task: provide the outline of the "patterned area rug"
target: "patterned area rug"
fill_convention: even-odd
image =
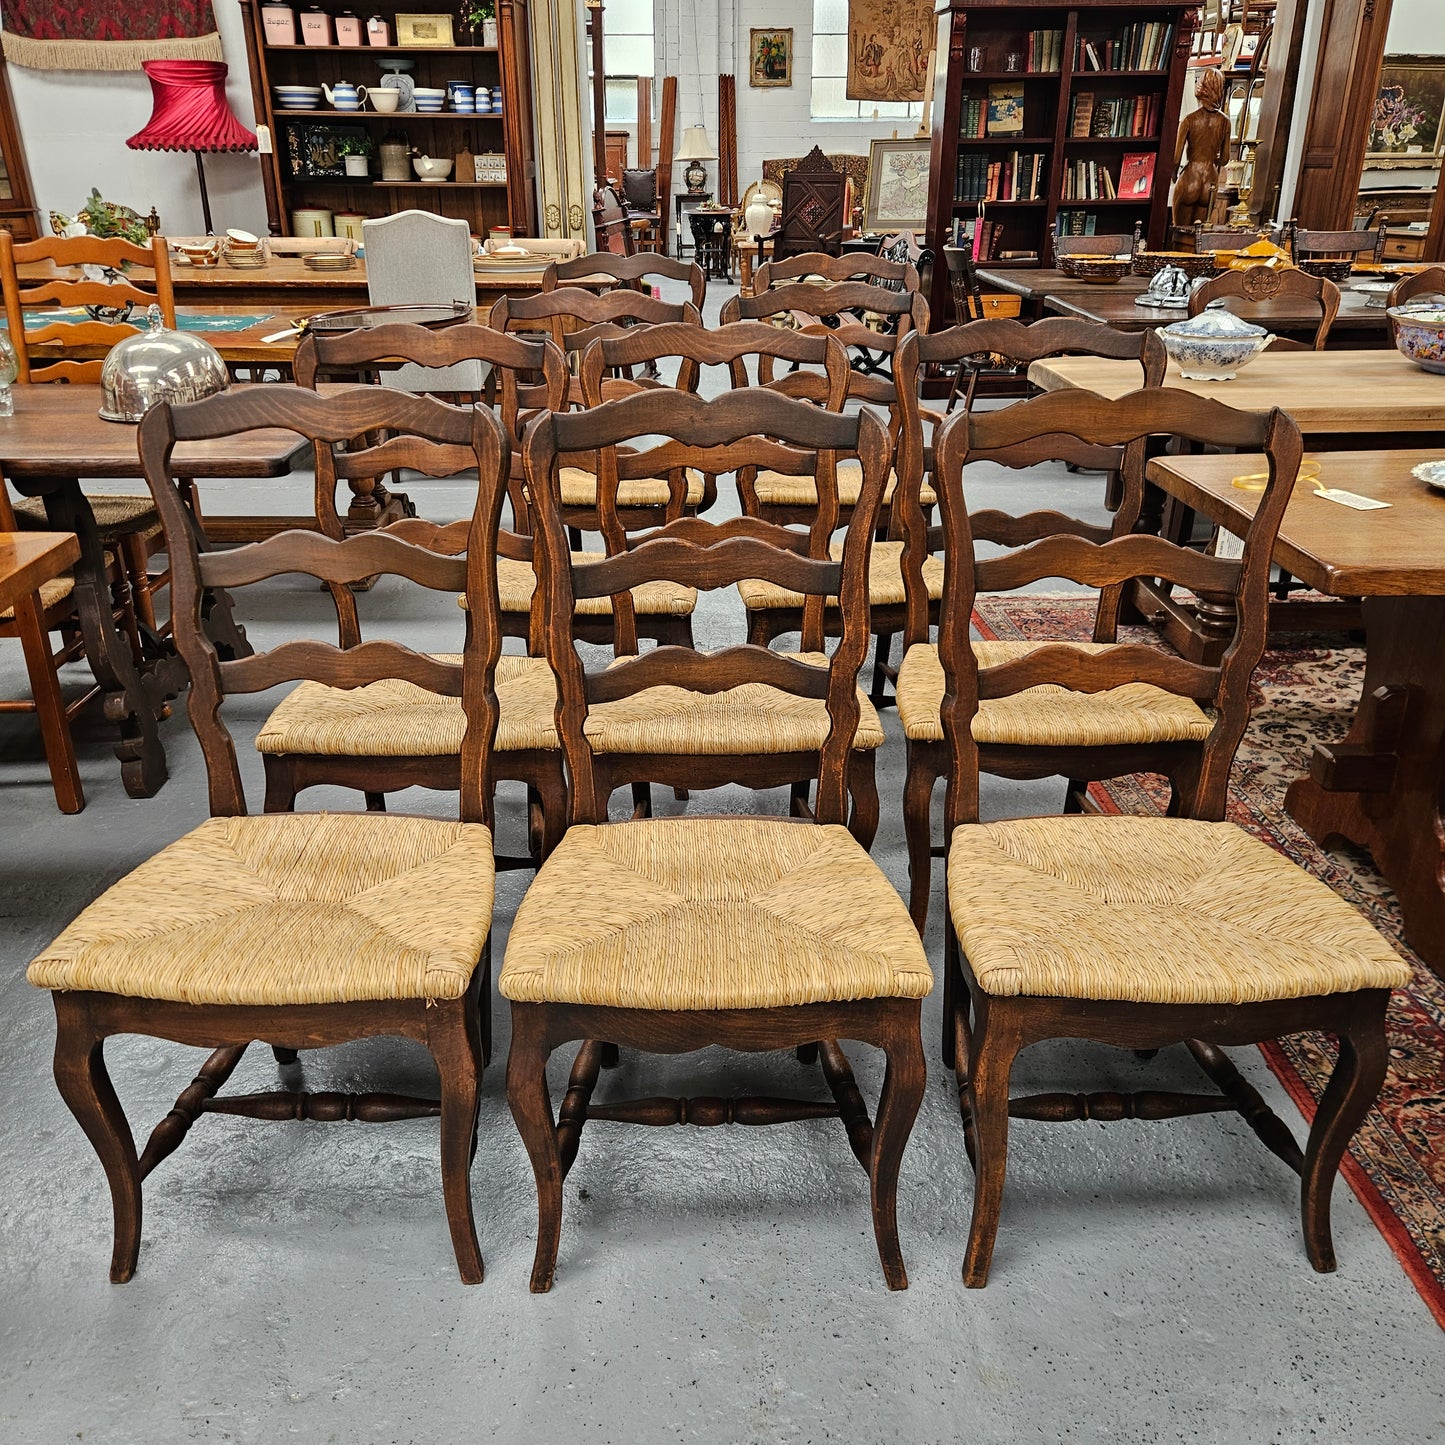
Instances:
[[[1403,943],[1398,903],[1366,852],[1348,847],[1331,853],[1318,846],[1283,809],[1286,786],[1305,772],[1312,742],[1338,738],[1346,732],[1360,691],[1364,660],[1363,649],[1309,645],[1315,640],[1303,636],[1295,646],[1267,651],[1253,681],[1253,716],[1233,769],[1228,816],[1319,877],[1360,910],[1414,967],[1413,983],[1394,997],[1389,1016],[1391,1067],[1379,1102],[1356,1136],[1343,1167],[1346,1178],[1394,1250],[1437,1321],[1445,1326],[1445,1000],[1445,985]],[[1004,639],[1088,638],[1092,622],[1092,601],[1078,597],[980,597],[976,615],[982,636]],[[1334,1043],[1318,1035],[1300,1035],[1261,1047],[1267,1063],[1310,1119],[1334,1061]],[[1168,792],[1161,778],[1138,776],[1095,786],[1094,794],[1104,809],[1133,813],[1164,812]],[[1151,640],[1146,629],[1123,629],[1134,640]]]

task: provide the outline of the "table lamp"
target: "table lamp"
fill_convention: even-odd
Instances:
[[[699,196],[706,194],[707,173],[702,161],[717,159],[716,153],[712,148],[702,124],[684,129],[681,147],[675,160],[689,162],[683,174],[689,196]]]
[[[203,153],[255,151],[258,137],[233,115],[224,93],[228,65],[218,61],[185,59],[148,61],[142,65],[153,89],[153,113],[145,128],[125,141],[129,149],[188,150],[195,153],[206,234],[212,234],[213,228],[202,158]]]

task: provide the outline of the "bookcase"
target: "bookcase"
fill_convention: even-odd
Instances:
[[[993,268],[1050,266],[1054,227],[1065,233],[1131,234],[1137,223],[1153,248],[1165,245],[1174,144],[1197,13],[1196,5],[1148,0],[1073,0],[1072,5],[1030,0],[951,0],[940,16],[926,242],[935,249],[955,242],[960,227],[979,238],[979,262]],[[930,302],[938,328],[952,323],[944,268],[936,268]]]

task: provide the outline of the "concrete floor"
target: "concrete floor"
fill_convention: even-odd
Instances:
[[[108,1285],[110,1208],[101,1170],[50,1081],[51,1007],[23,978],[24,962],[106,885],[206,815],[200,755],[182,715],[164,729],[173,776],[155,800],[127,799],[96,716],[78,737],[89,807],[74,819],[55,812],[30,721],[0,717],[0,772],[4,778],[0,1087],[13,1103],[0,1118],[0,1441],[310,1441],[370,1445],[458,1440],[627,1442],[1024,1441],[1407,1442],[1445,1440],[1441,1335],[1385,1243],[1345,1185],[1334,1196],[1339,1273],[1315,1276],[1301,1250],[1295,1180],[1233,1117],[1154,1124],[1015,1125],[1001,1234],[988,1290],[963,1291],[959,1276],[972,1187],[950,1080],[938,1062],[939,996],[923,1010],[931,1082],[904,1165],[899,1217],[912,1288],[898,1295],[884,1289],[870,1229],[866,1184],[836,1123],[711,1131],[590,1128],[569,1182],[556,1286],[549,1297],[527,1293],[535,1219],[532,1177],[504,1104],[507,1007],[496,1001],[496,1062],[485,1077],[474,1188],[488,1280],[471,1290],[457,1282],[441,1205],[434,1121],[358,1127],[203,1118],[180,1151],[147,1181],[144,1243],[133,1282]],[[608,1090],[697,1092],[819,1087],[790,1056],[749,1060],[713,1053],[668,1062],[627,1056]],[[1023,1055],[1017,1086],[1084,1089],[1196,1083],[1181,1049],[1143,1067],[1126,1053],[1059,1043]],[[198,1050],[128,1038],[110,1047],[111,1070],[137,1132],[150,1129],[203,1058]],[[427,1088],[430,1066],[419,1048],[376,1040],[304,1059],[308,1088]],[[363,598],[362,614],[418,646],[454,645],[458,614],[447,598],[412,599],[393,580]],[[325,598],[310,585],[284,578],[237,601],[258,644],[325,625]],[[883,817],[873,855],[900,889],[907,883],[899,810],[904,752],[894,713],[878,768]],[[210,511],[293,508],[310,490],[298,481],[208,487]],[[986,781],[984,806],[994,816],[1055,810],[1058,785],[1015,786]],[[229,710],[250,779],[260,777],[249,740],[275,698],[262,695]],[[1233,1057],[1287,1120],[1300,1117],[1253,1048]],[[1053,505],[1096,508],[1098,479],[1059,476],[1047,484]],[[493,937],[498,959],[528,874],[502,875]],[[425,515],[450,516],[464,505],[454,487],[410,486]],[[783,797],[726,789],[692,806],[783,809]],[[499,846],[514,850],[521,835],[521,793],[507,788],[499,809]],[[700,613],[700,642],[735,636],[726,601]],[[231,1087],[266,1087],[278,1070],[258,1048]],[[393,806],[454,817],[455,797],[411,792]],[[853,1048],[861,1086],[875,1099],[881,1072],[870,1050]],[[3,696],[24,686],[16,648],[0,650]],[[311,806],[355,807],[355,795],[312,793]],[[937,887],[929,956],[940,958]]]

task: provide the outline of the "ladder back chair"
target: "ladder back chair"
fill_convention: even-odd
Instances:
[[[1218,300],[1249,321],[1251,306],[1301,299],[1317,302],[1322,311],[1311,345],[1287,338],[1274,338],[1269,350],[1323,349],[1339,309],[1341,293],[1333,281],[1296,269],[1278,271],[1268,267],[1256,266],[1243,270],[1231,270],[1205,282],[1191,293],[1189,300],[1189,316],[1198,316],[1210,303]]]
[[[1367,261],[1377,265],[1383,262],[1387,240],[1387,223],[1382,220],[1375,228],[1364,230],[1333,230],[1307,229],[1292,224],[1290,231],[1290,252],[1297,267],[1322,263],[1327,265],[1338,260]]]
[[[696,261],[682,261],[661,253],[621,256],[611,252],[600,252],[550,263],[543,273],[540,290],[545,293],[563,286],[579,285],[590,288],[609,281],[631,284],[635,290],[645,287],[653,277],[684,283],[689,287],[691,303],[701,310],[706,299],[706,277]]]
[[[151,305],[158,306],[163,326],[175,329],[176,313],[166,239],[154,236],[147,246],[92,237],[47,237],[31,242],[16,242],[9,230],[0,233],[0,285],[19,383],[99,382],[106,352],[119,341],[135,335]],[[159,631],[154,597],[168,585],[168,573],[149,574],[149,559],[161,550],[161,528],[154,506],[146,494],[87,493],[103,545],[117,556],[140,624],[153,632]],[[30,530],[49,530],[43,498],[24,498],[12,505],[18,525]],[[89,320],[54,319],[37,326],[26,326],[26,309],[85,307]],[[20,265],[49,267],[38,275],[20,277]],[[86,360],[64,355],[66,349],[92,352]],[[198,506],[192,482],[185,481],[192,507]],[[46,347],[60,348],[60,356],[47,354]],[[91,279],[97,268],[104,279]]]
[[[852,739],[861,719],[856,678],[866,652],[865,548],[880,504],[888,450],[887,429],[871,414],[843,418],[795,398],[734,391],[710,402],[682,393],[624,399],[580,416],[538,418],[527,432],[527,473],[537,491],[539,550],[548,604],[547,652],[558,678],[560,727],[573,783],[571,826],[525,896],[513,924],[498,987],[513,1009],[507,1098],[537,1178],[539,1225],[531,1288],[550,1289],[558,1250],[563,1184],[588,1119],[654,1124],[760,1123],[833,1116],[844,1120],[852,1149],[869,1174],[875,1236],[889,1287],[907,1287],[896,1227],[897,1170],[925,1085],[918,1016],[933,975],[896,892],[843,825]],[[824,706],[828,719],[814,819],[697,816],[608,823],[596,779],[596,711],[668,685],[708,694],[758,685]],[[840,562],[808,557],[803,535],[754,518],[677,518],[604,563],[575,565],[565,535],[555,474],[561,454],[602,447],[641,428],[681,451],[754,456],[764,446],[823,455],[852,450],[863,459],[864,481]],[[842,637],[824,668],[746,644],[710,653],[662,649],[597,670],[585,669],[565,622],[578,597],[625,593],[638,579],[660,574],[712,589],[762,574],[804,592],[816,620],[827,594],[844,598]],[[719,1045],[748,1053],[815,1046],[834,1101],[722,1098],[593,1101],[599,1068],[611,1045],[675,1054]],[[885,1050],[888,1068],[875,1120],[871,1123],[839,1039],[859,1039]],[[559,1118],[554,1120],[545,1069],[554,1048],[583,1039]]]
[[[593,766],[600,790],[599,811],[615,788],[629,782],[640,801],[642,783],[660,782],[685,792],[731,782],[755,789],[789,785],[795,813],[806,808],[810,785],[819,775],[820,753],[828,722],[824,709],[760,688],[708,695],[662,686],[648,691],[623,709],[613,706],[594,711]],[[590,397],[610,386],[622,397],[656,391],[637,382],[604,380],[607,367],[681,358],[681,373],[694,381],[703,366],[728,366],[736,394],[795,396],[841,413],[848,377],[846,353],[835,337],[785,331],[754,321],[711,330],[681,325],[641,328],[592,343],[583,357],[583,385]],[[744,515],[753,480],[763,468],[778,476],[806,476],[826,497],[805,540],[810,556],[825,557],[838,520],[836,456],[787,446],[760,434],[719,453],[692,448],[693,466],[719,459],[724,474],[732,473]],[[639,448],[642,437],[623,436],[599,451],[604,532],[609,555],[620,555],[636,544],[620,524],[612,499],[659,461],[675,463],[678,447]],[[885,738],[873,704],[860,696],[860,717],[849,767],[850,827],[864,848],[871,846],[879,816],[873,757]],[[772,359],[822,364],[823,374],[799,371],[749,387],[748,362],[762,375]],[[818,665],[825,661],[820,618],[805,617],[799,655]],[[627,607],[617,610],[616,654],[636,653],[637,639]],[[680,490],[674,490],[673,518],[682,514]],[[645,411],[639,404],[633,414],[646,427]]]
[[[1408,968],[1351,905],[1272,848],[1221,817],[1228,774],[1249,714],[1249,681],[1265,643],[1271,549],[1293,486],[1301,447],[1299,431],[1285,414],[1239,412],[1212,400],[1162,389],[1119,398],[1053,394],[997,412],[951,418],[939,436],[937,479],[950,559],[938,649],[946,680],[941,722],[950,760],[946,800],[948,917],[945,939],[945,1063],[956,1071],[975,1188],[963,1277],[969,1288],[986,1283],[1003,1194],[1010,1117],[1043,1121],[1156,1119],[1238,1110],[1263,1143],[1301,1176],[1301,1211],[1307,1253],[1316,1270],[1335,1268],[1329,1226],[1330,1195],[1342,1151],[1378,1092],[1386,1068],[1385,1011],[1391,989],[1408,980]],[[1050,449],[1059,431],[1114,446],[1165,432],[1264,452],[1270,477],[1238,559],[1201,555],[1156,537],[1055,535],[997,557],[977,557],[963,480],[970,455]],[[1093,815],[978,822],[982,711],[1051,685],[1093,697],[1141,684],[1189,703],[1211,699],[1210,732],[1198,750],[1192,789],[1177,793],[1169,816]],[[1056,577],[1113,590],[1140,572],[1170,577],[1181,585],[1233,598],[1240,621],[1222,667],[1211,670],[1149,646],[1121,646],[1100,652],[1074,643],[1048,644],[999,660],[980,655],[968,637],[975,596]],[[1081,1038],[1137,1051],[1184,1043],[1218,1092],[1010,1096],[1008,1080],[1018,1050],[1049,1038]],[[1317,1028],[1339,1036],[1339,1060],[1303,1150],[1222,1049]]]
[[[491,414],[367,386],[325,397],[292,387],[257,387],[147,414],[138,431],[142,462],[162,517],[174,570],[174,640],[192,678],[188,705],[207,768],[211,817],[111,887],[30,964],[29,981],[52,991],[58,1028],[54,1070],[60,1092],[98,1153],[111,1187],[116,1224],[110,1278],[125,1282],[135,1269],[141,1233],[141,1182],[206,1112],[278,1119],[390,1120],[439,1114],[443,1192],[453,1248],[463,1282],[480,1282],[484,1270],[472,1218],[470,1184],[480,1076],[490,1051],[489,940],[493,893],[491,752],[498,711],[493,675],[501,644],[491,547],[503,495],[505,436]],[[430,447],[471,449],[481,478],[465,562],[375,531],[343,541],[295,530],[233,551],[211,552],[177,489],[170,460],[176,442],[228,436],[264,426],[338,443],[378,427],[394,434],[387,448],[398,463],[420,462]],[[225,699],[300,677],[350,689],[397,676],[461,700],[467,717],[457,821],[379,814],[249,815],[233,738],[221,715]],[[340,650],[316,640],[292,640],[239,660],[223,660],[202,624],[209,594],[296,572],[339,587],[378,574],[396,574],[445,593],[465,585],[472,601],[464,661],[459,667],[386,641]],[[381,1034],[413,1039],[429,1049],[440,1073],[440,1101],[387,1094],[311,1094],[294,1089],[226,1097],[219,1093],[254,1040],[285,1055]],[[214,1050],[139,1154],[105,1067],[104,1040],[122,1033],[139,1033]]]
[[[754,293],[761,293],[783,283],[816,276],[831,284],[847,281],[859,281],[914,293],[919,290],[919,275],[916,265],[866,253],[853,253],[837,256],[820,253],[803,253],[780,260],[765,260],[754,273]]]

